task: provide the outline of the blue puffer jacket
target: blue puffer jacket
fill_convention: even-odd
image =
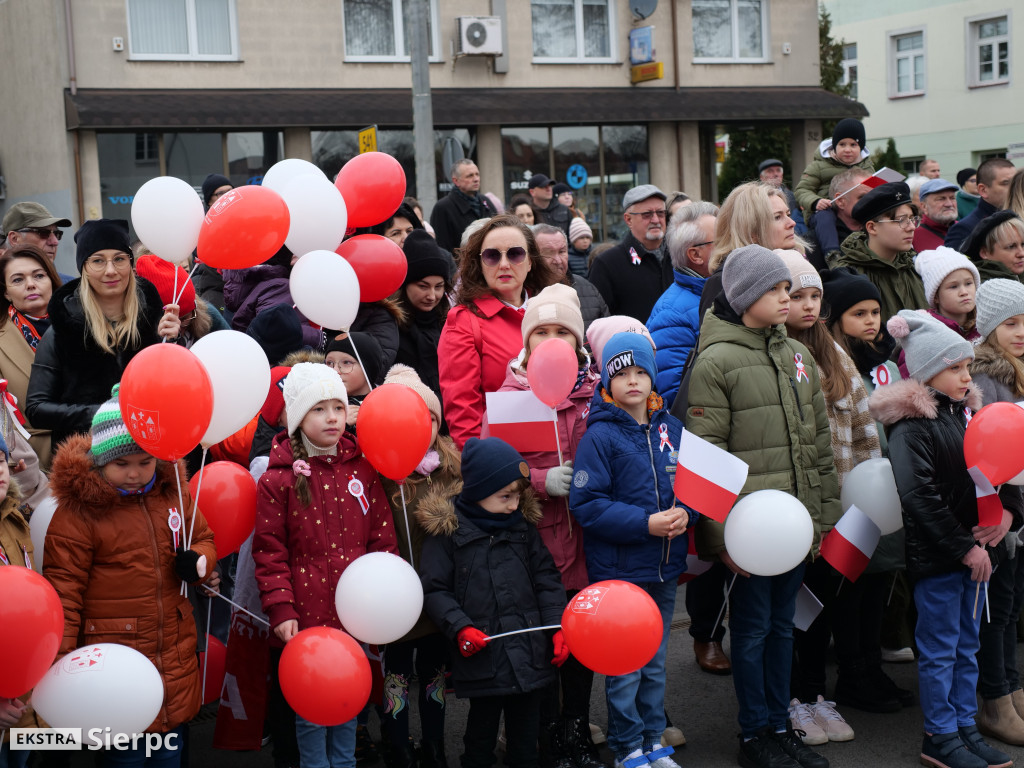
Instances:
[[[592,582],[608,579],[619,579],[635,583],[675,581],[686,568],[688,533],[670,540],[649,534],[648,518],[651,514],[668,509],[677,503],[673,489],[682,423],[662,408],[652,412],[649,425],[640,425],[634,418],[614,404],[604,402],[600,387],[593,401],[587,429],[576,452],[574,481],[570,494],[570,508],[583,529],[588,575]],[[690,512],[692,526],[697,514]],[[662,443],[663,428],[668,442]]]
[[[666,409],[670,408],[678,391],[683,369],[690,352],[696,345],[700,326],[699,303],[706,278],[687,274],[675,270],[673,283],[657,301],[646,324],[657,348],[656,363],[658,371],[655,389],[662,395]]]

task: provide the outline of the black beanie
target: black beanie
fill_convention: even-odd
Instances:
[[[208,208],[210,204],[210,199],[216,190],[223,186],[235,187],[229,179],[221,174],[210,173],[202,183],[202,190],[204,206]]]
[[[403,285],[408,285],[429,276],[439,276],[450,282],[451,274],[451,260],[447,253],[439,246],[431,235],[424,230],[416,229],[408,235],[402,247],[407,261],[407,272]]]
[[[842,139],[854,139],[863,151],[866,144],[866,136],[864,126],[862,122],[854,118],[845,118],[838,123],[833,131],[832,140],[832,148],[834,149]]]
[[[529,467],[521,455],[509,444],[498,438],[470,438],[465,444],[462,454],[461,465],[463,488],[461,495],[466,501],[478,502],[497,492],[517,480],[529,478]]]
[[[881,304],[881,295],[878,288],[866,277],[846,266],[823,271],[821,275],[823,286],[823,314],[827,314],[827,322],[830,327],[839,320],[845,312],[855,305],[866,300],[874,300]]]
[[[956,178],[957,184],[962,188],[970,177],[976,175],[976,169],[968,167],[961,170],[957,173]]]
[[[79,274],[81,274],[86,260],[98,251],[109,249],[121,251],[132,257],[128,221],[123,219],[92,219],[86,221],[75,234],[74,238],[76,245],[76,262]]]
[[[340,352],[362,361],[369,384],[373,387],[380,385],[385,374],[383,350],[376,338],[368,333],[360,332],[349,332],[344,339],[332,341],[327,347],[325,354],[333,352]],[[353,343],[358,351],[358,356],[353,348]]]
[[[246,329],[246,333],[256,341],[264,351],[271,366],[277,366],[288,354],[303,348],[303,340],[301,322],[295,309],[290,304],[279,304],[259,312]]]

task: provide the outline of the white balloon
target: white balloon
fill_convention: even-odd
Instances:
[[[42,575],[45,538],[48,528],[57,506],[57,500],[49,494],[33,511],[29,524],[30,534],[34,552],[33,557],[34,570]]]
[[[299,175],[289,183],[282,196],[289,208],[290,225],[285,244],[292,253],[300,256],[314,250],[335,250],[343,240],[347,225],[347,209],[340,191],[321,173]]]
[[[735,505],[725,520],[725,549],[739,567],[755,575],[772,576],[788,572],[801,563],[809,552],[813,542],[813,523],[805,506],[795,496],[776,490],[761,490],[746,496]]]
[[[146,656],[127,646],[110,643],[101,643],[83,647],[71,652],[53,665],[33,691],[32,704],[50,726],[64,728],[81,727],[84,740],[89,730],[109,728],[111,733],[139,734],[150,726],[159,713],[164,697],[164,686],[157,668]]]
[[[314,164],[304,160],[293,158],[288,158],[275,163],[264,175],[261,185],[274,191],[283,196],[289,184],[296,178],[303,175],[314,174],[326,179],[324,173]]]
[[[344,570],[337,585],[335,599],[337,612],[345,630],[361,642],[381,645],[397,641],[411,630],[420,617],[423,604],[423,592],[419,577],[411,565],[399,556],[384,552],[375,552],[360,556]]]
[[[205,215],[202,200],[191,185],[175,177],[164,176],[151,179],[142,185],[136,193],[131,206],[131,217],[136,233],[144,245],[156,256],[175,263],[183,261],[195,250]]]
[[[331,330],[347,330],[358,312],[360,296],[358,279],[354,270],[347,260],[330,250],[314,250],[301,256],[295,264],[290,275],[290,293],[297,308],[306,318],[318,325]]]
[[[903,527],[902,506],[889,459],[875,458],[866,460],[854,467],[844,480],[841,492],[841,504],[844,514],[853,504],[862,510],[879,528],[882,535],[892,534]]]
[[[209,374],[213,395],[213,413],[210,424],[200,442],[206,448],[222,441],[244,427],[260,410],[267,397],[271,378],[270,368],[265,352],[251,336],[234,330],[222,330],[208,334],[197,341],[191,348]]]

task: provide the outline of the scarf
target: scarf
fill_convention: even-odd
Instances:
[[[649,420],[659,410],[663,409],[663,398],[656,392],[652,391],[647,400],[647,408]],[[612,397],[609,391],[602,386],[600,390],[603,402],[613,405],[616,407],[622,408]]]
[[[42,335],[49,326],[49,320],[47,315],[40,318],[33,318],[18,311],[13,305],[9,305],[8,312],[9,317],[15,327],[19,329],[25,338],[31,349],[35,352]],[[37,324],[42,327],[42,331],[36,328]]]
[[[460,494],[455,500],[455,507],[458,512],[471,521],[485,533],[491,534],[508,529],[523,519],[522,512],[518,509],[510,514],[488,512],[476,503],[465,500]]]
[[[465,193],[457,187],[454,187],[452,191],[468,202],[471,210],[475,218],[481,218],[486,216],[487,212],[485,209],[479,193],[475,195],[471,196]]]
[[[868,375],[875,367],[886,362],[891,357],[897,343],[883,326],[880,337],[871,343],[858,339],[851,338],[848,340],[851,356],[859,372],[863,375]]]

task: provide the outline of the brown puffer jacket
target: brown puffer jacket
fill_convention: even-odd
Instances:
[[[164,683],[164,703],[148,731],[166,732],[195,717],[200,705],[200,682],[197,660],[197,631],[188,599],[180,595],[181,581],[174,575],[174,550],[167,510],[184,505],[182,530],[187,532],[191,524],[191,503],[184,466],[180,464],[183,502],[179,501],[173,466],[159,461],[154,488],[142,495],[123,496],[105,481],[93,463],[88,435],[75,435],[62,445],[53,463],[51,487],[58,504],[45,539],[44,575],[56,589],[64,607],[65,629],[58,657],[86,644],[116,643],[136,649],[154,663]],[[201,513],[197,513],[191,548],[207,558],[208,572],[216,562],[213,534]]]

